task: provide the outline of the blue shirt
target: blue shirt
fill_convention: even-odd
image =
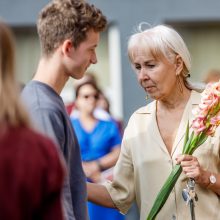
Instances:
[[[82,161],[92,161],[104,156],[112,151],[114,147],[118,147],[121,143],[121,135],[117,125],[113,120],[108,121],[98,120],[94,128],[89,132],[84,129],[78,118],[72,118],[71,121],[77,136],[79,143],[81,151]],[[118,210],[102,207],[88,201],[88,207],[90,220],[104,220],[102,219],[109,220],[124,220],[124,216],[117,211]]]
[[[115,122],[113,121],[106,121],[98,120],[98,121],[94,128],[89,132],[85,130],[81,124],[79,119],[77,118],[72,118],[71,120],[72,124],[74,127],[79,143],[81,151],[82,160],[85,161],[90,161],[95,160],[111,152],[114,147],[121,144],[121,135],[119,130]]]

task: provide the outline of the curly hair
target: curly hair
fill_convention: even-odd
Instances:
[[[106,17],[102,14],[101,10],[90,4],[82,0],[55,0],[50,3],[44,7],[40,13],[39,18],[37,23],[37,27],[41,45],[42,53],[45,55],[49,55],[55,51],[63,41],[67,39],[71,39],[74,47],[76,48],[85,40],[87,36],[87,32],[92,29],[96,32],[100,32],[104,30],[107,24]]]

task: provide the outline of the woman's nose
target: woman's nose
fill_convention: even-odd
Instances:
[[[149,77],[146,69],[145,68],[141,68],[141,69],[138,76],[139,76],[139,79],[142,80],[149,79]]]

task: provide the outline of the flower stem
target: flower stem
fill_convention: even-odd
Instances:
[[[172,190],[176,182],[182,171],[182,167],[179,165],[175,165],[175,166],[169,176],[165,183],[158,194],[149,214],[146,220],[154,220],[156,216],[160,210],[163,206]]]

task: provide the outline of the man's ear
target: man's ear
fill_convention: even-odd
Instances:
[[[183,67],[183,61],[180,55],[177,55],[175,61],[176,71],[176,75],[180,75],[181,71],[182,73]]]
[[[62,48],[60,49],[62,49],[62,53],[67,56],[70,56],[71,51],[73,48],[73,44],[71,40],[70,39],[66,39],[62,44]]]

